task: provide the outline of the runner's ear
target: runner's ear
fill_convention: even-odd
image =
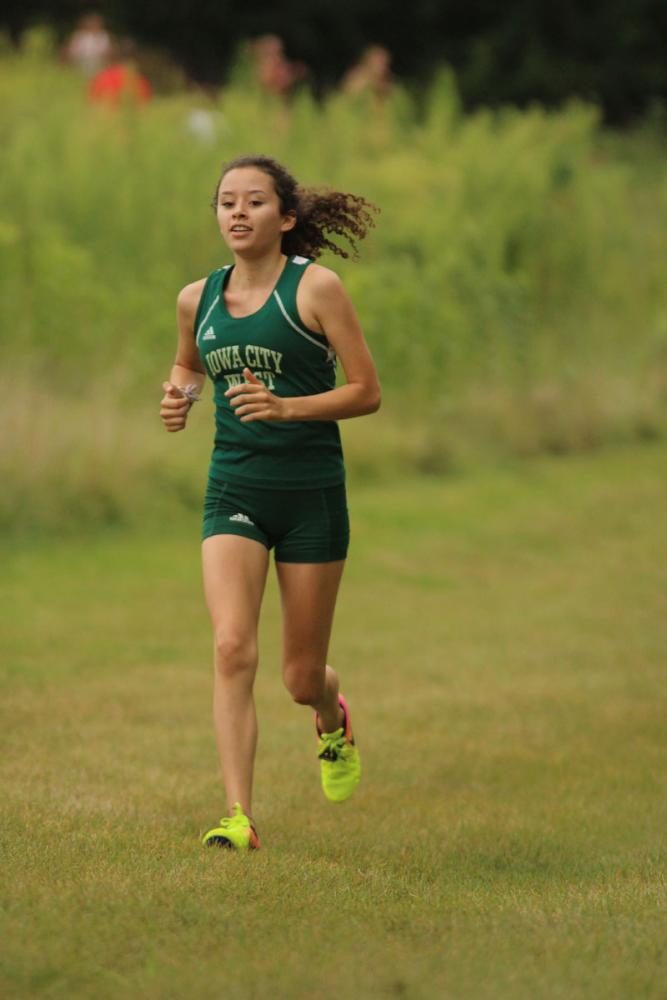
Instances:
[[[296,214],[292,209],[283,216],[283,219],[281,225],[281,231],[286,232],[292,230],[295,226],[297,222],[297,218]]]

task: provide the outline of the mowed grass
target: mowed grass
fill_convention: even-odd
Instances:
[[[267,592],[257,693],[261,725],[255,800],[264,849],[248,858],[200,849],[197,838],[224,810],[210,723],[210,638],[200,590],[196,518],[151,524],[139,531],[7,547],[2,574],[2,905],[0,994],[9,997],[192,997],[625,998],[664,997],[667,974],[665,903],[667,699],[664,682],[667,566],[667,452],[657,445],[548,460],[446,480],[417,478],[353,488],[354,545],[341,596],[332,653],[352,705],[366,773],[357,797],[343,806],[330,806],[320,794],[310,712],[293,705],[281,685],[278,601],[273,580]]]

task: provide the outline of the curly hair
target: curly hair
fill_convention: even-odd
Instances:
[[[373,216],[379,209],[362,197],[325,188],[302,188],[285,167],[272,158],[262,155],[250,155],[235,158],[223,166],[216,188],[212,206],[216,212],[220,185],[225,175],[233,169],[253,167],[263,172],[272,178],[279,201],[282,214],[294,213],[297,221],[294,227],[282,235],[281,251],[288,255],[298,255],[316,259],[326,250],[344,258],[358,259],[357,241],[364,239],[375,223]],[[330,239],[328,233],[342,238],[350,245],[351,253]]]

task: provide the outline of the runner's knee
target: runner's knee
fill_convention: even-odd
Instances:
[[[257,645],[255,640],[228,630],[216,632],[215,641],[215,657],[216,669],[221,676],[230,677],[245,673],[253,673],[257,663]]]
[[[320,702],[325,692],[325,677],[324,670],[320,668],[319,664],[315,665],[297,661],[285,664],[283,668],[283,678],[285,686],[296,703],[306,705],[314,705]]]

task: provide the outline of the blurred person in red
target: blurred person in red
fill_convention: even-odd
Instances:
[[[90,82],[89,97],[91,101],[116,107],[122,103],[143,104],[152,98],[152,89],[148,80],[139,70],[136,59],[136,45],[127,38],[118,47],[118,59],[96,74]]]

